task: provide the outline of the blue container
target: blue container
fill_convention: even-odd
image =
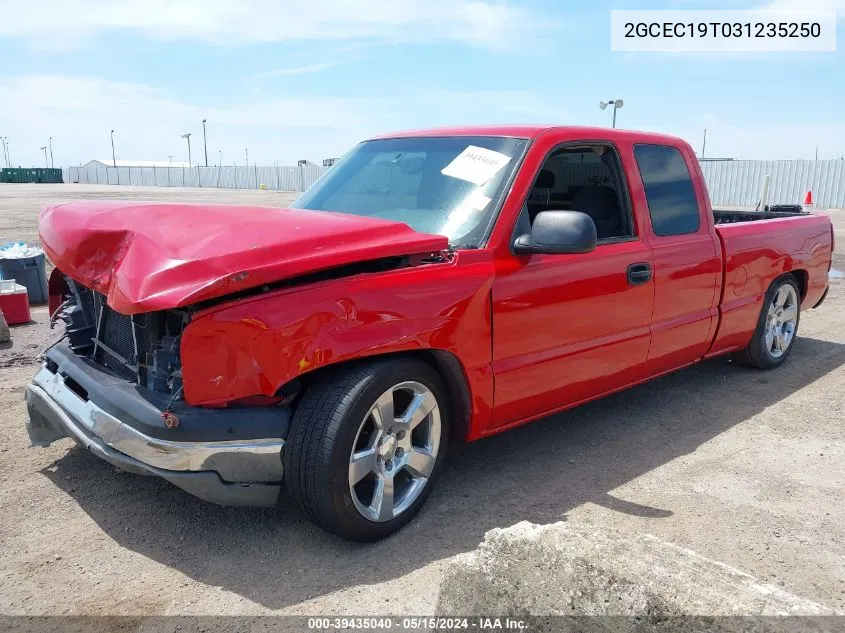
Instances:
[[[26,287],[30,304],[42,304],[48,302],[48,286],[45,268],[45,254],[40,254],[36,256],[13,259],[0,258],[0,279],[15,279],[17,283]]]

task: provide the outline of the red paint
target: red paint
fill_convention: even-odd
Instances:
[[[652,284],[629,286],[626,277],[627,264],[652,260],[648,247],[639,241],[600,246],[601,256],[591,253],[565,256],[544,255],[497,260],[496,278],[493,284],[494,335],[493,340],[493,371],[496,381],[494,426],[510,424],[530,415],[541,414],[584,399],[600,385],[609,390],[642,378],[649,347],[653,292]]]
[[[754,328],[762,306],[763,296],[772,280],[783,273],[795,270],[807,271],[808,286],[802,301],[802,309],[810,309],[818,303],[828,286],[828,272],[832,255],[831,222],[827,216],[813,215],[808,217],[790,217],[754,223],[731,224],[717,227],[725,263],[725,285],[720,303],[721,323],[709,353],[713,355],[744,347],[747,343]]]
[[[346,214],[274,208],[199,204],[169,204],[87,201],[46,206],[40,215],[39,230],[43,246],[55,266],[87,286],[92,287],[107,296],[109,305],[119,312],[130,314],[185,306],[287,278],[361,260],[441,250],[449,244],[444,237],[417,233],[401,223]]]
[[[482,371],[489,366],[491,330],[489,296],[494,273],[490,251],[459,251],[450,263],[422,265],[379,274],[362,275],[275,291],[200,313],[186,329],[181,343],[185,399],[194,404],[213,404],[257,394],[269,396],[290,380],[324,366],[356,358],[403,351],[432,349],[452,351],[460,360],[472,388],[489,399],[489,388],[477,383],[490,377]],[[476,402],[475,411],[484,411],[489,401]]]
[[[652,229],[644,191],[638,173],[631,179],[635,202],[635,212],[641,216],[644,237],[650,244],[654,259],[654,281],[655,291],[652,324],[652,337],[648,358],[648,374],[655,374],[672,370],[704,355],[710,346],[718,321],[718,306],[722,283],[722,257],[714,225],[710,200],[697,159],[687,144],[674,140],[671,145],[680,150],[693,179],[700,216],[699,230],[691,234],[672,236],[657,236]],[[631,146],[628,163],[633,164],[633,150]]]
[[[67,282],[64,274],[59,269],[54,268],[48,280],[48,309],[50,316],[54,315],[65,299],[69,292]]]
[[[697,161],[688,143],[668,136],[596,128],[519,126],[440,129],[386,136],[501,135],[533,139],[485,248],[459,251],[442,263],[418,262],[405,268],[283,288],[209,308],[196,314],[181,339],[185,397],[190,404],[216,407],[254,396],[274,397],[285,383],[329,365],[362,358],[411,351],[438,350],[455,355],[463,370],[472,407],[468,439],[475,439],[631,386],[710,356],[743,347],[753,334],[766,288],[779,275],[792,271],[808,280],[803,307],[815,306],[826,287],[832,247],[831,220],[821,215],[714,227],[710,202]],[[42,238],[53,261],[73,277],[106,289],[115,308],[130,312],[185,305],[254,285],[362,259],[443,250],[445,238],[417,234],[401,224],[337,214],[201,205],[105,205],[93,202],[47,208],[41,220]],[[594,140],[613,144],[621,158],[638,238],[597,247],[589,254],[516,256],[509,250],[515,221],[546,154],[561,143]],[[700,230],[690,235],[659,237],[652,231],[644,190],[632,151],[636,142],[668,145],[680,149],[692,174],[701,215]],[[629,263],[651,263],[654,278],[642,286],[629,286],[625,272]],[[249,281],[232,280],[247,271]]]

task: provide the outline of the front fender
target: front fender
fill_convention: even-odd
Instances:
[[[181,347],[185,401],[197,406],[223,406],[228,402],[253,395],[272,396],[289,381],[327,365],[376,355],[413,350],[444,350],[456,355],[469,376],[490,376],[484,369],[491,363],[491,321],[489,297],[493,274],[492,259],[488,253],[478,251],[456,257],[453,262],[427,265],[279,290],[199,313],[184,330]],[[483,392],[492,394],[492,384],[473,387]]]

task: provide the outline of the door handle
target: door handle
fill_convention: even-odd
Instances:
[[[629,265],[627,268],[627,280],[630,285],[639,285],[649,282],[652,276],[652,271],[650,263],[635,263]]]

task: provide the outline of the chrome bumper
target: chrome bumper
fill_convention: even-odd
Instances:
[[[208,442],[178,442],[149,437],[117,419],[89,400],[83,399],[68,387],[61,375],[42,367],[25,391],[30,415],[26,426],[34,445],[46,445],[61,437],[68,436],[106,460],[130,471],[161,476],[199,496],[224,505],[272,505],[268,496],[259,494],[260,502],[256,502],[252,494],[243,494],[243,504],[226,493],[222,502],[212,494],[200,494],[181,482],[187,481],[179,475],[216,474],[216,478],[229,493],[238,491],[228,489],[234,486],[242,490],[251,485],[275,490],[272,501],[277,497],[283,472],[281,454],[285,441],[280,438]]]

